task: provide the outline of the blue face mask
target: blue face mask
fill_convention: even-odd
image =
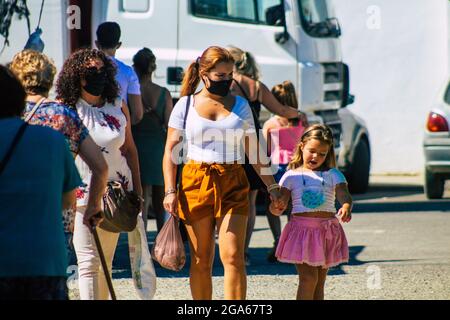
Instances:
[[[217,81],[211,80],[209,77],[210,86],[206,88],[211,94],[217,95],[223,97],[227,96],[229,93],[230,89],[233,79]]]

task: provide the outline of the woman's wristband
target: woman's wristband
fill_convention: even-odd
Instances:
[[[169,188],[165,193],[164,195],[165,197],[171,194],[176,194],[177,192],[178,191],[174,188]]]
[[[276,184],[273,184],[267,187],[267,190],[269,193],[274,190],[277,189],[279,190],[281,187],[278,183],[274,183]]]

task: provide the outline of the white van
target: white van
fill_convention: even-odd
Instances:
[[[82,1],[70,0],[66,1],[48,0],[46,10],[53,10],[52,20],[56,17],[58,2],[63,18],[67,18],[67,8],[73,15],[74,9],[69,5],[78,4],[84,21],[91,21],[89,26],[85,22],[80,30],[67,30],[67,22],[63,24],[62,41],[46,40],[46,52],[54,52],[57,45],[64,57],[77,46],[93,44],[96,27],[103,21],[117,21],[122,29],[122,46],[117,53],[118,58],[131,65],[135,53],[144,47],[151,48],[157,58],[157,68],[154,78],[155,82],[168,88],[174,98],[178,98],[183,70],[207,48],[212,45],[226,46],[232,45],[253,53],[261,70],[262,80],[269,88],[288,79],[294,84],[299,94],[300,107],[314,121],[322,121],[332,127],[335,137],[339,166],[346,174],[350,181],[355,180],[353,191],[365,191],[368,184],[370,161],[369,137],[364,125],[349,112],[338,111],[353,101],[349,91],[349,69],[342,61],[339,22],[334,16],[331,0],[136,0]],[[261,122],[271,115],[263,110],[261,114]],[[358,162],[355,157],[364,152],[364,161]],[[342,123],[347,123],[348,131],[342,133]],[[32,1],[33,5],[38,7],[39,1]],[[358,172],[356,179],[351,171]],[[38,15],[39,11],[29,10]]]

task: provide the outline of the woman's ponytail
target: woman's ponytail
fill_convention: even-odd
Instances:
[[[183,78],[180,96],[182,97],[184,96],[188,96],[194,94],[197,88],[200,81],[199,68],[199,63],[197,62],[192,62],[189,66],[184,75]]]

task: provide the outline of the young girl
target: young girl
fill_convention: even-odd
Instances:
[[[344,223],[351,221],[352,199],[348,191],[346,180],[342,173],[335,166],[335,158],[332,132],[329,127],[322,125],[313,125],[305,130],[302,136],[286,172],[281,179],[280,183],[285,199],[292,196],[292,217],[282,232],[276,252],[278,261],[295,264],[298,272],[300,281],[297,293],[297,299],[324,300],[324,287],[328,268],[348,261],[349,251],[346,237],[337,217]],[[270,206],[271,213],[275,215],[281,215],[286,207],[277,206],[273,202]],[[335,196],[342,206],[339,210],[336,218],[335,201]]]

